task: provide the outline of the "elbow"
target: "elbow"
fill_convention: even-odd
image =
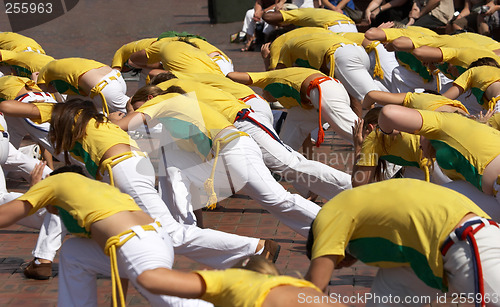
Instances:
[[[382,32],[384,31],[377,28],[369,28],[365,33],[365,38],[369,40],[372,40],[385,41],[385,32]]]

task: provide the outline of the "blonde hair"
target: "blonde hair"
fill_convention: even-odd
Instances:
[[[257,272],[263,274],[279,276],[280,274],[276,266],[272,262],[261,255],[254,255],[241,260],[232,267],[235,268],[240,268],[248,270]]]

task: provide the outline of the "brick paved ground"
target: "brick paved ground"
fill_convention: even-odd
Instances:
[[[258,52],[239,53],[240,45],[229,43],[229,35],[240,30],[241,23],[209,25],[207,1],[200,0],[164,1],[144,1],[122,0],[92,1],[88,0],[79,2],[75,8],[59,18],[21,33],[37,40],[49,54],[57,58],[76,56],[94,59],[109,64],[114,53],[121,45],[140,38],[153,37],[166,30],[186,31],[204,36],[212,43],[225,51],[233,60],[236,70],[245,71],[262,71],[263,66]],[[283,246],[276,265],[283,274],[304,276],[308,266],[308,261],[305,255],[305,239],[297,235],[260,208],[255,202],[241,195],[222,201],[218,210],[204,213],[205,225],[211,228],[243,235],[275,239]],[[31,251],[37,238],[37,232],[20,226],[13,226],[0,231],[0,306],[55,306],[57,295],[57,258],[55,263],[54,277],[48,281],[36,281],[24,279],[21,267],[23,263],[31,259]],[[377,270],[359,263],[350,268],[337,271],[332,279],[331,291],[346,296],[367,293]],[[352,164],[352,147],[334,137],[332,133],[327,133],[326,141],[317,152],[322,154],[320,160],[341,169],[349,172]],[[99,306],[109,306],[110,298],[110,280],[106,278],[99,279]],[[182,256],[177,256],[174,265],[175,269],[188,270],[203,268],[200,265]],[[146,302],[134,289],[130,288],[127,300],[130,306],[144,306]],[[27,183],[10,180],[7,186],[18,191],[26,191]],[[11,31],[5,13],[0,10],[0,31]],[[138,84],[128,81],[129,94],[136,90]],[[319,199],[320,204],[326,201]],[[355,306],[363,306],[358,302]]]

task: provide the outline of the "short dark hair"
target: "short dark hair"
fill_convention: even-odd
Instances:
[[[67,165],[58,168],[51,172],[50,175],[51,176],[58,174],[70,172],[75,173],[77,173],[81,175],[86,176],[86,175],[82,167],[78,165]]]
[[[309,231],[308,236],[306,243],[306,254],[309,260],[311,260],[312,256],[312,250],[314,242],[313,226],[314,220],[311,223]]]

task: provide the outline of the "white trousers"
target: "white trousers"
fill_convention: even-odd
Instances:
[[[401,303],[390,305],[409,306],[421,306],[429,304],[431,301],[424,301],[424,296],[434,301],[439,296],[443,295],[440,290],[429,287],[422,281],[418,278],[411,268],[405,267],[398,267],[394,268],[384,268],[379,270],[372,285],[371,293],[381,298],[388,298],[390,294],[393,298],[397,296],[401,299]],[[492,299],[492,304],[487,304],[487,306],[500,306],[500,231],[497,227],[489,225],[478,231],[475,235],[480,255],[481,262],[485,287],[485,297]],[[459,241],[451,246],[447,253],[443,258],[445,275],[447,277],[450,293],[464,293],[465,297],[474,295],[474,276],[472,264],[470,247],[468,245],[467,241]],[[367,306],[388,306],[387,302],[371,300],[367,302]],[[406,299],[410,302],[404,303]]]
[[[328,122],[334,131],[345,140],[352,143],[352,128],[358,117],[351,109],[349,96],[343,84],[337,82],[332,80],[321,83],[320,85],[322,93],[322,123]],[[305,109],[299,106],[288,109],[287,117],[282,127],[280,134],[281,139],[294,150],[299,149],[305,139],[311,131],[315,130],[318,126],[319,91],[316,88],[311,90],[309,98],[316,109]]]
[[[383,44],[379,44],[375,47],[378,53],[380,66],[384,74],[383,78],[374,77],[375,80],[380,82],[382,86],[381,90],[385,91],[389,91],[392,87],[392,72],[395,68],[399,66],[399,64],[395,56],[395,52],[390,52],[386,50]],[[373,51],[368,54],[370,60],[370,64],[369,73],[373,76],[375,64],[376,64],[376,58],[375,51]]]
[[[96,242],[90,239],[82,238],[70,238],[65,242],[61,251],[59,273],[58,306],[97,306],[97,291],[96,274],[102,274],[110,277],[110,261]],[[139,275],[145,271],[157,268],[172,268],[174,257],[171,241],[168,236],[154,231],[143,231],[140,236],[135,236],[117,250],[117,260],[121,279],[127,277],[134,286],[149,302],[153,306],[213,306],[200,300],[189,300],[163,295],[155,295],[147,291],[138,284],[136,280]]]
[[[370,60],[363,47],[351,44],[340,46],[334,53],[335,62],[334,77],[340,80],[349,94],[358,100],[363,100],[365,95],[372,90],[378,90],[380,89],[374,81],[368,70],[370,67]]]
[[[311,223],[319,211],[320,207],[298,195],[289,193],[273,177],[263,162],[262,154],[257,144],[249,137],[242,136],[223,146],[219,154],[214,184],[218,200],[228,197],[236,192],[248,195],[260,204],[283,223],[306,238]],[[188,152],[171,150],[166,153],[168,167],[173,166],[183,171],[177,172],[178,178],[169,178],[169,180],[178,180],[174,183],[170,182],[169,186],[174,187],[184,184],[183,195],[187,196],[192,184],[201,190],[200,194],[204,194],[203,184],[209,178],[214,160],[203,162],[194,154]],[[189,208],[193,205],[190,199],[178,200],[177,205],[185,207],[180,209],[181,212],[188,212],[193,209],[199,209],[199,207]],[[235,129],[228,129],[224,134],[236,131]],[[165,186],[162,191],[169,190]]]
[[[110,113],[117,111],[120,111],[126,113],[126,105],[129,99],[129,98],[126,94],[127,90],[126,83],[118,70],[114,69],[97,82],[97,84],[101,83],[102,81],[106,82],[106,85],[101,91],[106,101]],[[100,95],[96,95],[96,96],[92,98],[98,110],[103,110],[103,103],[102,99]]]
[[[431,81],[427,82],[417,73],[404,67],[400,65],[393,70],[392,77],[392,83],[391,92],[396,93],[400,93],[413,92],[416,90],[431,90],[439,92],[437,79],[439,79],[439,85],[441,89],[451,87],[452,80],[448,78],[440,72],[436,75],[432,75],[435,77]]]
[[[328,27],[328,31],[329,30],[333,32],[350,32],[357,33],[358,31],[356,25],[352,23],[347,24],[341,23],[340,22],[338,23]]]
[[[234,124],[236,128],[249,134],[259,146],[261,150],[265,165],[272,171],[278,174],[287,181],[298,185],[307,191],[311,191],[320,196],[326,199],[330,199],[342,191],[351,188],[351,176],[320,162],[306,159],[303,155],[292,149],[287,146],[286,147],[274,139],[262,129],[250,121],[245,120],[243,121],[236,121]],[[265,122],[264,118],[254,111],[250,116],[276,133],[269,122]]]
[[[17,171],[20,170],[23,178],[29,181],[30,176],[31,172],[34,168],[40,161],[32,157],[26,155],[16,149],[13,145],[9,143],[9,151],[8,156],[6,162],[2,166],[5,172]],[[48,167],[46,165],[43,171],[42,178],[44,178],[53,171]]]
[[[262,23],[264,24],[263,33],[267,35],[271,33],[273,30],[275,28],[262,20],[259,22],[254,22],[253,18],[255,11],[254,9],[251,9],[247,11],[243,22],[243,26],[241,31],[246,33],[247,35],[251,36],[255,34],[255,31],[257,23]]]
[[[242,258],[255,254],[259,239],[236,235],[210,229],[202,229],[193,225],[183,225],[175,220],[155,188],[155,172],[149,159],[141,156],[127,159],[115,165],[112,169],[115,186],[125,193],[129,194],[142,209],[153,217],[159,220],[171,239],[176,253],[184,255],[200,263],[216,268],[227,268],[233,265]]]

